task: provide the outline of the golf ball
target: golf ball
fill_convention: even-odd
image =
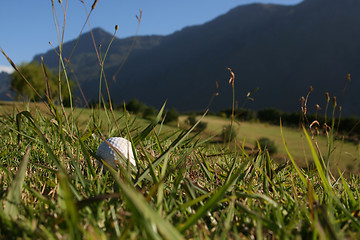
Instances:
[[[106,140],[108,142],[102,142],[97,151],[97,155],[101,158],[111,166],[116,169],[117,167],[117,162],[122,162],[122,161],[118,155],[111,146],[112,146],[120,152],[124,157],[125,158],[129,160],[132,165],[136,166],[136,164],[133,153],[132,148],[131,142],[124,138],[120,137],[113,137]]]

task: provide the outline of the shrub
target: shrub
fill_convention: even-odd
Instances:
[[[195,115],[191,115],[189,116],[188,116],[187,120],[189,124],[190,125],[194,125],[196,122],[196,116]]]
[[[235,110],[234,114],[236,118],[237,119],[243,121],[251,121],[255,119],[256,117],[256,115],[254,111],[250,109],[247,109],[241,108]],[[232,109],[226,109],[222,111],[218,114],[218,115],[222,117],[231,117],[232,113]]]
[[[195,131],[202,131],[206,129],[207,127],[207,123],[203,122],[199,122],[195,129]]]
[[[141,112],[145,109],[146,105],[139,101],[140,100],[135,99],[131,99],[126,105],[127,112],[128,111],[136,114]]]
[[[166,123],[170,122],[177,121],[179,116],[179,112],[174,108],[173,108],[169,110],[168,111],[165,118],[164,122]]]
[[[257,115],[258,119],[262,122],[268,122],[274,124],[279,124],[279,122],[281,115],[281,111],[277,110],[278,109],[268,108],[270,109],[265,109],[258,111]]]
[[[358,117],[350,116],[349,117],[343,118],[341,119],[340,124],[340,131],[347,133],[348,133],[351,135],[357,134],[360,132],[359,130],[358,123],[359,119]]]
[[[294,112],[286,112],[288,113],[283,113],[281,117],[282,123],[285,126],[299,126],[300,122],[301,124],[302,114],[298,112],[292,113]]]
[[[207,127],[207,123],[203,122],[199,122],[195,129],[194,130],[199,132],[205,130]],[[191,115],[189,116],[188,116],[187,120],[189,124],[190,125],[192,126],[197,122],[196,117],[195,115]]]
[[[151,119],[155,116],[156,116],[157,111],[156,110],[154,107],[150,107],[149,106],[145,107],[145,108],[142,114],[142,117],[146,119]]]
[[[269,138],[263,137],[259,139],[258,140],[259,144],[261,149],[264,150],[266,149],[269,153],[270,154],[278,153],[277,152],[277,148],[274,142],[275,141],[270,140]]]
[[[241,108],[239,109],[237,109],[235,113],[235,117],[240,120],[243,121],[251,121],[255,119],[256,118],[256,114],[253,110],[249,109],[245,109]]]

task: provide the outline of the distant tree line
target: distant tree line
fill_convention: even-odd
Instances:
[[[320,125],[318,128],[321,131],[325,123],[331,127],[332,117],[328,115],[326,119],[324,115],[318,114],[306,114],[306,118],[302,112],[283,112],[274,108],[269,108],[256,111],[249,109],[240,108],[233,111],[232,109],[226,109],[216,113],[208,113],[211,115],[217,115],[223,117],[230,118],[233,113],[236,120],[243,121],[258,121],[275,125],[279,125],[281,120],[283,126],[294,127],[302,126],[302,124],[309,125],[314,121],[318,121]],[[354,136],[360,136],[360,118],[353,116],[348,117],[335,118],[335,131],[343,133],[351,137]],[[128,111],[147,119],[152,119],[157,115],[158,110],[152,106],[148,106],[136,99],[133,99],[127,102],[125,106]],[[174,108],[167,110],[166,115],[165,122],[177,121],[180,113]],[[196,116],[204,114],[202,112],[193,112],[187,113],[188,117],[187,120],[190,125],[194,125],[196,122]],[[206,123],[199,123],[195,130],[200,131],[204,130],[207,126]],[[123,106],[119,107],[123,109]]]
[[[307,114],[305,117],[304,114],[300,112],[294,113],[282,112],[276,109],[265,109],[257,112],[257,118],[262,122],[266,122],[278,125],[281,117],[282,124],[286,126],[298,126],[302,124],[309,125],[314,122],[317,121],[319,124],[318,128],[325,131],[324,126],[331,126],[333,120],[332,116],[325,116],[321,114]],[[360,135],[360,118],[355,116],[349,116],[347,117],[336,117],[334,120],[334,131],[342,133],[351,136]]]
[[[234,116],[237,120],[244,121],[252,121],[256,119],[256,112],[250,109],[247,109],[242,108],[234,110]],[[220,111],[218,114],[219,116],[226,117],[230,118],[232,116],[233,112],[233,110],[231,109],[227,109]]]
[[[112,100],[111,100],[113,108],[114,109],[121,110],[125,110],[135,115],[148,120],[154,120],[157,115],[159,111],[159,110],[152,106],[149,106],[142,102],[137,99],[132,99],[122,104],[118,105]],[[174,122],[178,121],[179,113],[176,108],[165,109],[164,115],[165,119],[164,120],[165,123]],[[98,107],[98,102],[94,100],[92,100],[88,103],[91,108],[95,108]],[[105,105],[108,109],[109,103],[108,100],[105,104]]]
[[[250,109],[238,109],[234,111],[235,118],[241,121],[258,121],[275,125],[280,125],[280,120],[284,126],[295,127],[299,126],[302,124],[309,125],[315,121],[316,121],[321,125],[317,127],[321,130],[325,123],[327,126],[331,126],[332,122],[332,116],[326,116],[319,114],[307,114],[306,116],[301,112],[283,112],[277,109],[273,108],[267,108],[256,112]],[[347,117],[336,118],[334,125],[335,131],[345,134],[349,136],[360,136],[360,118],[355,116],[349,116]],[[232,113],[231,109],[220,111],[219,115],[222,116],[231,117]]]
[[[199,120],[195,117],[198,116],[194,113],[192,113],[188,116],[187,120],[189,125],[194,126],[197,122],[196,128],[195,126],[194,131],[200,132],[201,131],[205,130],[207,127],[207,123],[205,122],[201,122],[197,123],[198,121]]]
[[[155,107],[146,105],[146,104],[136,99],[130,99],[125,105],[126,110],[132,113],[140,116],[143,118],[150,120],[154,119],[158,113],[158,111]],[[166,109],[164,123],[173,122],[177,121],[180,114],[179,113],[175,108],[172,108],[167,110]],[[124,109],[124,105],[123,105],[119,108]]]

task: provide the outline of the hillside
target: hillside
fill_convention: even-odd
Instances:
[[[63,55],[71,64],[71,78],[78,80],[85,95],[89,101],[98,99],[98,91],[100,71],[101,69],[90,31],[81,35],[77,44],[77,39],[67,42],[63,44]],[[134,52],[140,51],[144,52],[160,44],[162,37],[153,35],[155,36],[140,36],[135,38],[133,37],[123,39],[115,38],[109,51],[105,65],[105,69],[114,68],[116,72],[125,60],[126,60],[129,53],[134,54]],[[104,56],[107,48],[113,36],[100,28],[96,28],[91,32],[95,40],[97,49],[101,49],[101,56]],[[39,54],[35,56],[33,60],[40,62],[42,55],[46,65],[51,68],[57,69],[58,65],[58,55],[52,50],[50,50],[44,54]],[[80,101],[80,92],[75,89],[75,94]],[[112,76],[108,75],[110,80]],[[114,96],[116,100],[120,100]],[[76,46],[74,51],[75,44]]]
[[[325,108],[325,92],[329,92],[331,96],[336,95],[342,106],[344,115],[360,115],[360,101],[357,96],[360,82],[356,80],[360,74],[360,69],[357,65],[360,59],[360,15],[360,2],[356,0],[307,0],[297,5],[290,6],[255,4],[240,6],[217,18],[202,25],[185,28],[168,36],[148,36],[138,37],[130,55],[111,87],[112,98],[118,103],[135,97],[148,104],[158,107],[167,99],[169,107],[175,107],[183,111],[200,110],[205,108],[215,90],[221,94],[213,101],[212,110],[217,111],[231,106],[232,99],[231,88],[227,82],[229,74],[226,68],[230,66],[236,75],[236,97],[239,105],[256,109],[275,107],[285,111],[299,111],[300,97],[306,95],[311,84],[315,89],[310,98],[308,108],[312,108],[317,104]],[[99,75],[100,71],[89,32],[81,37],[78,47],[70,61],[78,79],[88,100],[97,98]],[[109,81],[118,70],[131,45],[133,38],[115,40],[110,50],[110,54],[105,64],[105,71]],[[100,29],[94,29],[94,35],[97,44],[101,43],[104,50],[112,36]],[[39,61],[39,56],[43,55],[46,64],[51,67],[57,66],[54,53],[49,53],[37,55],[34,59]],[[246,93],[256,88],[260,89],[253,95],[255,102],[246,101]],[[64,56],[66,57],[74,45],[74,41],[64,44]],[[345,76],[350,72],[353,80],[349,84],[344,96]],[[219,82],[219,90],[215,89],[215,82]]]
[[[3,100],[10,100],[10,99],[7,95],[8,91],[9,93],[10,85],[10,78],[8,73],[4,72],[0,72],[0,99]]]

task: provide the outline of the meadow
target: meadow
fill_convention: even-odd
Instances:
[[[272,155],[273,160],[274,158],[278,163],[290,160],[289,158],[283,142],[280,129],[280,125],[272,125],[267,123],[238,121],[233,125],[237,135],[236,140],[240,146],[244,144],[247,148],[257,149],[256,142],[262,137],[268,138],[274,142],[278,152]],[[358,143],[345,141],[342,135],[338,133],[338,137],[334,140],[331,158],[331,170],[337,175],[337,169],[346,170],[347,174],[348,172],[359,174],[359,147]],[[301,167],[310,167],[313,163],[312,156],[305,136],[301,128],[291,127],[283,127],[283,135],[287,143],[288,147],[296,162]],[[212,136],[220,135],[224,126],[230,125],[230,119],[214,116],[208,116],[203,119],[203,122],[207,124],[205,135]],[[314,139],[319,146],[319,150],[322,152],[326,152],[328,144],[328,138],[323,135],[317,135]],[[187,116],[180,116],[180,122],[185,123],[187,119]]]
[[[126,111],[115,111],[112,107],[103,67],[111,42],[105,54],[99,57],[101,72],[99,78],[99,99],[97,107],[86,109],[76,108],[72,101],[71,87],[60,46],[59,51],[59,87],[63,86],[68,93],[70,107],[65,107],[62,101],[54,101],[48,92],[37,96],[42,102],[36,103],[0,103],[0,239],[231,239],[360,239],[360,206],[358,165],[351,165],[359,156],[357,146],[337,140],[333,125],[329,127],[328,135],[318,136],[312,132],[310,126],[304,124],[297,129],[259,123],[241,122],[202,114],[192,126],[185,123],[185,117],[181,117],[179,123],[163,124],[166,117],[166,103],[152,120],[144,120]],[[96,155],[97,148],[106,138],[120,135],[131,141],[136,163],[135,168],[123,157],[119,160],[118,169],[103,169],[104,161]],[[266,148],[255,148],[255,141],[261,136],[269,136],[275,143],[280,151],[272,156]],[[218,137],[224,125],[229,125],[238,133],[235,141],[219,141]],[[61,46],[61,28],[56,10],[52,1],[55,22]],[[195,129],[202,121],[209,124],[205,131],[199,132]],[[235,75],[231,72],[230,84],[234,92]],[[11,65],[18,70],[4,50],[0,49]],[[93,4],[85,25],[96,6],[97,0]],[[66,9],[59,0],[62,7],[65,25]],[[107,94],[103,94],[104,82]]]
[[[283,142],[279,125],[272,125],[267,123],[239,121],[235,121],[234,128],[236,135],[236,140],[231,144],[239,146],[244,146],[247,150],[247,154],[258,150],[257,141],[262,137],[268,138],[274,142],[277,149],[277,152],[271,156],[277,163],[282,163],[290,160]],[[345,175],[354,174],[358,174],[360,170],[359,159],[360,155],[358,143],[348,142],[343,139],[341,134],[337,134],[340,136],[334,140],[330,163],[331,170],[334,175],[338,176],[337,169],[343,171]],[[289,127],[283,127],[283,134],[289,149],[299,167],[308,168],[314,164],[306,139],[301,128]],[[224,127],[230,124],[231,119],[217,116],[205,116],[201,121],[207,124],[207,128],[197,135],[202,138],[212,137],[218,140]],[[46,106],[43,104],[37,104],[31,103],[25,104],[22,102],[0,102],[0,111],[3,113],[10,113],[16,109],[19,111],[26,109],[33,111],[40,111],[46,115]],[[89,122],[89,118],[95,110],[85,108],[78,108],[73,111],[76,122],[80,129],[85,129]],[[162,131],[169,133],[191,127],[187,121],[188,115],[182,115],[177,122],[173,122],[170,124],[162,125]],[[129,121],[133,123],[133,130],[145,127],[150,121],[137,116],[129,114]],[[112,134],[110,129],[114,127],[112,123],[109,119],[110,115],[103,112],[98,116],[102,122],[107,122],[103,126],[104,131],[109,135]],[[324,152],[327,150],[328,140],[327,136],[320,135],[314,139],[319,146],[319,151]],[[121,129],[125,127],[124,115],[122,111],[114,111],[115,116]],[[64,109],[68,114],[71,110],[67,108]],[[201,117],[197,115],[197,120]]]
[[[153,122],[141,119],[124,112],[113,112],[119,124],[113,124],[110,110],[66,109],[64,116],[59,106],[51,105],[19,104],[15,107],[3,103],[1,121],[1,164],[0,171],[1,183],[0,238],[43,239],[247,239],[254,237],[258,239],[328,239],[357,238],[360,226],[357,218],[359,211],[358,175],[348,173],[346,179],[339,170],[336,178],[327,175],[307,131],[302,132],[305,150],[315,162],[315,169],[300,169],[294,161],[278,162],[263,149],[252,154],[240,144],[226,144],[213,142],[215,135],[228,120],[211,116],[202,116],[202,121],[208,122],[209,132],[200,134],[193,131],[198,123],[183,130],[162,124],[162,110]],[[96,154],[97,147],[105,138],[120,135],[132,140],[138,165],[136,169],[126,164],[118,170],[103,172]],[[239,126],[235,125],[240,137],[252,141],[268,133],[275,137],[279,127],[256,123],[241,122]],[[283,140],[299,138],[300,132],[295,129],[285,129]],[[296,149],[297,144],[289,144],[289,149]]]

